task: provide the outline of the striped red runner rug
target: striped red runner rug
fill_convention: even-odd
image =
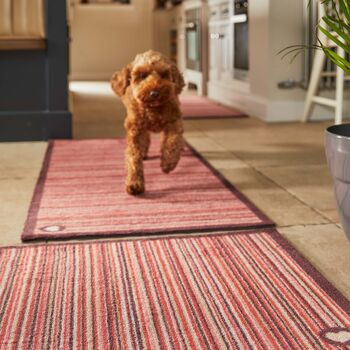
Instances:
[[[350,303],[343,297],[275,231],[260,231],[247,233],[223,234],[195,237],[110,242],[35,245],[0,249],[0,349],[232,349],[345,349],[350,343]]]
[[[53,141],[49,146],[41,174],[35,191],[22,237],[23,240],[68,238],[80,236],[105,236],[125,234],[147,234],[179,232],[209,231],[215,229],[229,229],[268,226],[273,224],[226,181],[193,152],[187,147],[176,170],[169,175],[163,174],[160,168],[159,149],[159,141],[154,139],[150,152],[150,159],[144,162],[145,169],[146,191],[144,195],[136,197],[126,194],[125,187],[124,150],[126,144],[121,138],[112,140],[67,140]]]
[[[198,96],[192,95],[187,96],[180,96],[181,108],[184,119],[195,119],[218,118],[230,118],[247,117],[246,114],[231,107],[225,106],[209,99],[205,97]]]

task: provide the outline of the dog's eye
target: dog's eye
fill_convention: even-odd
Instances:
[[[169,79],[170,75],[168,71],[163,71],[165,72],[162,72],[159,74],[162,79]]]
[[[146,77],[147,79],[148,73],[146,72],[141,72],[137,74],[137,80],[144,80]]]

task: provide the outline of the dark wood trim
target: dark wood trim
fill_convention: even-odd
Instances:
[[[72,138],[72,117],[70,112],[66,111],[24,111],[6,112],[0,111],[0,142],[9,141],[34,141],[56,139],[68,139]]]
[[[46,67],[47,77],[47,101],[46,108],[49,110],[68,110],[68,85],[69,63],[69,37],[68,28],[66,20],[66,6],[63,6],[66,1],[57,1],[47,0],[46,7],[46,34],[49,41],[49,45],[47,53],[47,63]],[[58,20],[59,18],[63,20]]]
[[[34,50],[46,50],[47,48],[47,44],[46,39],[40,38],[1,38],[0,36],[0,51],[13,51]]]
[[[66,2],[57,0],[45,0],[45,29],[46,35],[45,39],[26,37],[21,37],[9,42],[10,36],[0,38],[0,43],[7,48],[0,52],[0,141],[14,141],[45,140],[59,138],[72,138],[72,117],[68,107],[68,72],[69,66],[68,55],[68,32],[66,14]]]

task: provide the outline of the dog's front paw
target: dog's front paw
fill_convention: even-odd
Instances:
[[[173,162],[162,160],[161,163],[161,168],[163,172],[167,174],[174,170],[176,168],[178,161],[171,161]]]
[[[134,182],[126,185],[126,190],[128,194],[133,195],[138,195],[144,193],[145,189],[144,183],[140,182]]]

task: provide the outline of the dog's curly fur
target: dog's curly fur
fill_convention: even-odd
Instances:
[[[146,157],[150,143],[150,132],[162,132],[161,145],[161,167],[164,173],[168,173],[175,168],[179,160],[183,142],[183,125],[178,96],[185,84],[182,76],[175,65],[165,56],[158,52],[150,50],[135,57],[134,61],[112,76],[111,85],[114,92],[121,97],[127,111],[127,116],[124,124],[127,134],[126,163],[127,170],[126,191],[133,196],[145,192],[145,184],[143,170],[143,161]]]

